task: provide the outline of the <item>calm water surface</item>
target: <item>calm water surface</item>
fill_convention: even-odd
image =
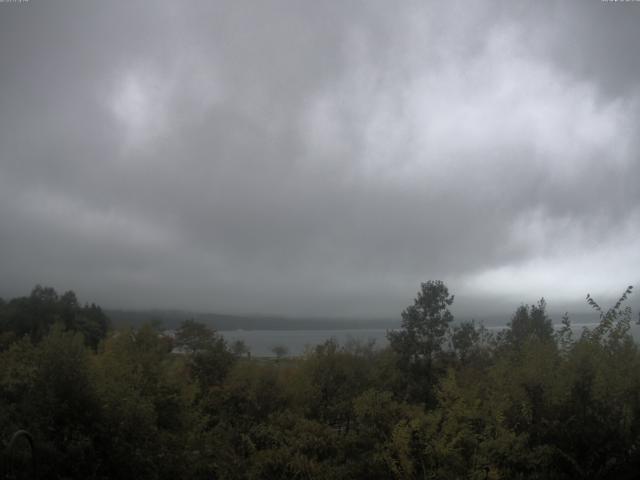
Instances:
[[[271,349],[276,346],[283,346],[287,348],[289,355],[301,355],[307,346],[312,347],[334,337],[341,345],[350,340],[368,341],[374,340],[376,346],[383,347],[387,345],[386,335],[387,329],[354,329],[352,330],[247,330],[219,331],[229,343],[238,340],[243,340],[248,346],[253,356],[275,356]]]
[[[271,350],[276,346],[285,346],[288,350],[288,355],[295,356],[303,354],[306,348],[320,344],[334,337],[341,345],[351,340],[366,342],[371,340],[375,341],[375,346],[381,348],[387,346],[388,342],[386,338],[387,329],[348,329],[346,330],[245,330],[219,331],[229,343],[238,340],[242,340],[247,344],[253,356],[270,357],[275,355]],[[573,324],[574,338],[579,336],[584,327],[593,328],[596,323],[582,324]],[[632,324],[632,333],[636,340],[640,340],[640,327]],[[496,326],[487,328],[492,331],[497,331],[506,327]],[[557,329],[560,325],[555,325]]]

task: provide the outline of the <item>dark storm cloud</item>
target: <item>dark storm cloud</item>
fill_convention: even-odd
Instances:
[[[599,2],[404,3],[400,6],[384,2],[32,2],[0,5],[0,239],[1,295],[19,294],[41,281],[111,306],[180,307],[220,311],[322,315],[394,315],[408,302],[421,279],[444,278],[463,299],[502,298],[510,302],[530,301],[542,295],[563,301],[591,293],[611,294],[637,279],[640,206],[638,147],[638,61],[633,54],[640,5]]]

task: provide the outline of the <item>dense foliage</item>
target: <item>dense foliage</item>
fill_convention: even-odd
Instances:
[[[575,336],[567,316],[555,331],[543,300],[532,306],[519,306],[507,328],[495,335],[476,323],[456,323],[449,309],[453,299],[443,282],[423,283],[414,304],[404,310],[401,330],[389,333],[389,347],[380,350],[369,344],[325,342],[298,358],[261,359],[248,357],[245,345],[228,346],[218,334],[202,323],[187,321],[171,336],[152,326],[112,331],[98,306],[80,306],[71,291],[59,297],[53,289],[36,287],[30,296],[0,303],[0,437],[6,440],[15,429],[26,428],[35,436],[40,478],[233,479],[462,479],[635,479],[640,468],[640,353],[630,334],[631,310],[624,306],[630,287],[612,309],[605,311],[589,296],[588,301],[600,315],[600,325]]]

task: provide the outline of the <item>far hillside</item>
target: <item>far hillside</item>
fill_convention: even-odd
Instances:
[[[325,318],[302,318],[271,316],[248,316],[193,312],[178,310],[124,310],[114,309],[105,311],[115,327],[138,327],[146,323],[155,323],[166,329],[176,329],[185,319],[193,319],[217,330],[225,331],[230,330],[330,330],[353,329],[392,329],[400,327],[400,319],[347,319]]]

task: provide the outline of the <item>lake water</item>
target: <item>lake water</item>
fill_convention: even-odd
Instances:
[[[306,348],[320,344],[332,338],[343,344],[350,340],[366,342],[371,340],[375,341],[375,346],[381,348],[387,346],[388,342],[386,337],[387,329],[348,329],[346,330],[237,330],[220,332],[229,343],[239,340],[243,340],[247,344],[253,356],[270,357],[276,356],[271,350],[276,346],[285,346],[288,350],[288,355],[295,356],[303,354]],[[584,327],[593,328],[596,323],[574,323],[572,327],[574,338],[578,338]],[[636,340],[640,340],[640,328],[633,323],[631,331]],[[501,326],[487,327],[492,332],[506,327]],[[561,325],[555,325],[556,329]]]
[[[355,329],[351,330],[245,330],[219,331],[229,343],[239,340],[243,340],[249,348],[253,356],[275,356],[271,349],[276,346],[285,346],[288,350],[288,354],[294,356],[303,354],[307,346],[316,346],[334,337],[341,345],[352,339],[362,341],[374,340],[376,346],[383,347],[387,345],[386,335],[387,329]]]

